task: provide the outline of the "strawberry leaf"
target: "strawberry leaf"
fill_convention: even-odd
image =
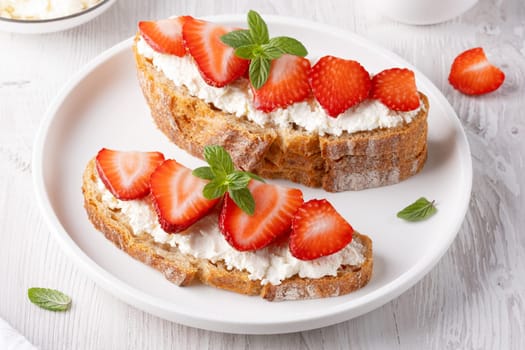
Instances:
[[[426,198],[422,197],[403,209],[397,213],[397,217],[401,218],[408,221],[415,222],[424,220],[435,214],[438,211],[434,205],[434,201],[430,202]]]
[[[251,193],[248,188],[241,188],[243,189],[229,190],[228,192],[230,196],[235,203],[238,207],[249,215],[253,215],[255,208],[255,201]]]

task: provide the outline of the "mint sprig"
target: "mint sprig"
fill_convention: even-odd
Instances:
[[[249,73],[250,81],[255,89],[261,88],[267,81],[269,74],[271,61],[280,57],[284,54],[290,54],[302,57],[306,56],[308,53],[304,45],[297,40],[293,38],[285,36],[276,37],[270,39],[267,25],[262,18],[256,11],[250,10],[247,16],[247,20],[249,29],[238,30],[230,32],[221,36],[221,41],[227,45],[235,49],[235,55],[241,58],[251,60],[249,68]]]
[[[403,209],[397,213],[397,217],[398,217],[411,222],[421,221],[428,218],[438,212],[434,204],[436,202],[427,200],[425,197],[421,197],[414,202]]]
[[[249,215],[253,215],[255,208],[255,202],[253,196],[247,187],[251,179],[254,179],[263,182],[265,181],[257,175],[250,172],[235,170],[233,162],[227,151],[222,146],[213,145],[204,147],[204,158],[210,166],[201,167],[194,169],[192,173],[194,176],[211,181],[203,188],[203,194],[205,198],[210,199],[220,198],[227,192],[238,207]]]
[[[38,288],[28,288],[28,297],[31,302],[36,305],[44,309],[52,311],[65,311],[69,309],[71,305],[72,300],[69,296],[59,291],[54,289],[42,288]]]

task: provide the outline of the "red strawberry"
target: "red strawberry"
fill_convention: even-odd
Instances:
[[[419,107],[420,102],[413,71],[407,69],[394,68],[390,69],[384,70],[373,77],[371,91],[371,97],[378,100],[392,110],[399,111],[408,111],[413,110]]]
[[[271,62],[269,77],[265,84],[258,90],[252,87],[254,98],[254,104],[257,109],[266,112],[270,112],[277,108],[283,108],[296,102],[304,101],[310,95],[311,91],[308,80],[308,74],[310,70],[310,61],[304,58],[286,54]]]
[[[179,16],[181,17],[165,19],[154,21],[142,21],[138,23],[139,30],[141,35],[148,44],[156,51],[162,53],[175,55],[181,57],[187,53],[183,43],[182,34],[182,27],[184,23],[191,16]]]
[[[309,77],[313,93],[317,100],[330,117],[336,117],[351,107],[359,103],[368,97],[371,85],[371,81],[369,73],[356,61],[339,58],[332,56],[323,56],[312,68]]]
[[[506,75],[498,68],[493,65],[488,61],[482,48],[473,48],[462,53],[456,58],[452,64],[448,80],[449,79],[450,84],[458,90],[466,94],[473,95],[478,95],[487,93],[498,89],[503,83]]]
[[[310,260],[332,254],[344,248],[352,239],[353,229],[350,225],[334,208],[326,199],[321,200],[313,199],[303,204],[297,211],[293,218],[292,225],[292,231],[290,237],[290,250],[293,256],[302,260]]]
[[[183,27],[183,36],[185,44],[193,58],[194,58],[202,76],[206,83],[212,86],[218,87],[222,87],[240,77],[244,75],[249,65],[249,60],[242,59],[234,55],[234,49],[223,43],[220,39],[221,36],[235,29],[226,27],[220,25],[192,18],[188,18]]]
[[[117,151],[104,148],[98,152],[96,159],[96,166],[99,176],[106,187],[116,198],[123,200],[130,200],[144,197],[150,192],[149,179],[154,170],[164,161],[163,153],[153,152]]]
[[[192,175],[192,171],[173,160],[167,160],[152,173],[150,181],[152,193],[160,225],[166,232],[171,233],[183,231],[204,216],[215,206],[219,199],[209,200],[203,196],[202,191],[207,182]]]
[[[263,183],[258,181],[252,180],[248,187],[252,194],[255,200],[255,213],[251,216],[242,211],[233,201],[227,193],[225,197],[219,220],[219,227],[228,242],[236,249],[240,251],[245,251],[258,249],[264,247],[270,243],[276,238],[289,232],[293,215],[297,209],[303,202],[302,192],[298,189],[289,188]]]

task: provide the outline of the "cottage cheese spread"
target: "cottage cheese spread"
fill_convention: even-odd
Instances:
[[[35,20],[55,18],[70,15],[84,10],[100,2],[102,0],[0,0],[0,17],[16,19],[20,19]]]
[[[172,246],[176,246],[182,253],[192,255],[198,258],[207,259],[213,262],[224,261],[228,269],[235,269],[248,271],[250,280],[260,280],[263,285],[269,283],[276,285],[280,284],[282,280],[297,274],[301,277],[318,278],[329,275],[335,276],[340,265],[359,265],[364,262],[363,247],[360,242],[354,240],[342,250],[334,254],[310,261],[304,261],[297,259],[291,255],[287,244],[275,245],[251,252],[240,252],[230,246],[219,231],[217,213],[212,213],[191,226],[191,233],[183,234],[167,234],[160,226],[155,212],[150,201],[146,199],[142,200],[121,201],[115,198],[106,188],[99,178],[97,187],[102,194],[102,200],[110,209],[119,209],[128,219],[134,234],[150,233],[157,243],[167,243]]]
[[[152,60],[154,66],[173,82],[178,87],[185,86],[191,95],[199,98],[222,110],[240,117],[246,117],[250,120],[262,126],[275,125],[280,128],[287,128],[293,125],[300,126],[309,132],[339,136],[345,131],[350,133],[381,128],[389,128],[397,126],[405,122],[409,123],[419,112],[419,108],[408,112],[394,112],[377,100],[368,99],[344,112],[336,118],[329,117],[316,100],[312,99],[303,102],[295,103],[285,108],[281,108],[269,113],[256,110],[252,103],[253,98],[251,90],[246,79],[240,79],[222,88],[211,87],[202,78],[190,54],[183,57],[163,54],[154,51],[141,37],[137,43],[137,49],[140,54]]]

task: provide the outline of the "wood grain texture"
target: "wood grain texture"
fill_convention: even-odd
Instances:
[[[433,26],[413,27],[395,23],[381,16],[363,1],[354,0],[312,1],[293,0],[249,1],[155,1],[121,0],[106,13],[90,23],[66,32],[43,35],[20,35],[0,33],[0,172],[0,315],[42,349],[339,349],[525,349],[525,224],[524,207],[525,120],[523,116],[525,91],[525,8],[522,0],[494,1],[482,0],[466,14],[449,22]],[[70,262],[52,238],[34,201],[31,174],[31,155],[34,136],[45,109],[69,77],[100,52],[133,34],[138,20],[177,14],[205,15],[246,12],[250,7],[263,13],[301,17],[353,31],[397,53],[415,65],[441,89],[456,111],[467,133],[471,147],[474,170],[473,191],[469,211],[456,240],[438,265],[419,283],[392,302],[359,318],[321,329],[298,333],[270,336],[231,335],[199,330],[164,321],[127,305],[100,289]],[[466,97],[451,88],[447,81],[449,65],[457,53],[474,46],[483,46],[493,62],[504,68],[507,75],[505,85],[493,94],[478,98]],[[74,296],[74,303],[70,312],[58,314],[40,310],[26,300],[26,290],[33,286],[52,286]]]

